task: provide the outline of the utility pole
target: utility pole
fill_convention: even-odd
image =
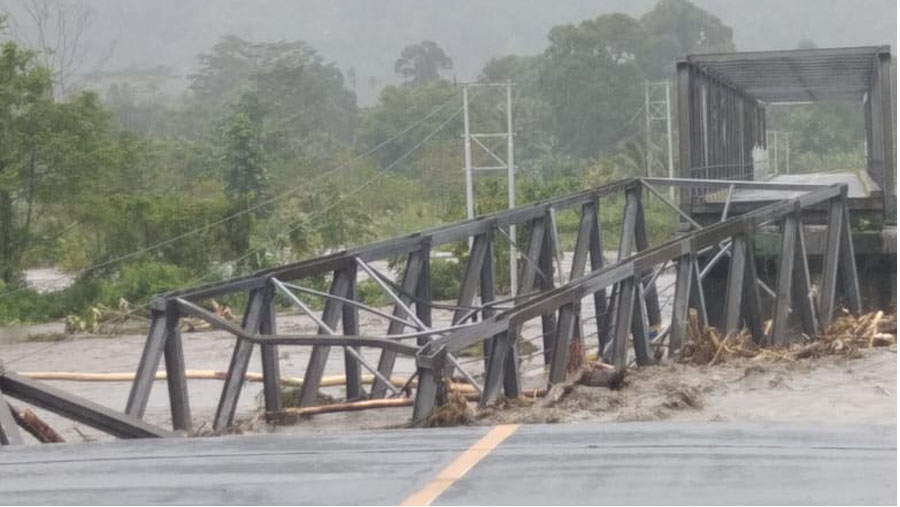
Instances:
[[[771,146],[771,155],[772,163],[770,166],[772,175],[776,175],[780,172],[778,170],[779,152],[779,137],[782,132],[775,130],[767,130],[767,144]]]
[[[466,195],[467,217],[471,220],[475,215],[474,171],[486,171],[505,170],[507,174],[508,196],[508,209],[515,208],[515,180],[514,137],[512,111],[512,82],[507,81],[502,83],[471,83],[463,85],[463,104]],[[504,132],[473,133],[470,126],[469,115],[470,105],[468,91],[469,87],[484,87],[505,89],[505,103],[506,123]],[[517,267],[518,251],[512,244],[509,251],[510,270],[510,291],[512,296],[516,296],[517,288]],[[506,155],[505,159],[497,155],[486,143],[480,140],[490,138],[506,138]],[[495,161],[497,165],[483,166],[476,166],[473,161],[472,144],[473,142],[481,151]],[[514,225],[509,225],[509,235],[514,243],[516,236],[516,229]]]
[[[508,208],[512,210],[515,206],[515,191],[514,136],[512,114],[512,83],[507,79],[506,95],[507,137],[507,172],[508,194]],[[518,282],[517,277],[517,253],[515,249],[510,246],[509,251],[510,277],[510,291],[512,296],[516,295]],[[515,241],[516,235],[516,230],[515,226],[511,224],[509,228],[510,237]]]
[[[673,180],[675,176],[674,170],[673,155],[673,146],[672,123],[670,92],[670,81],[666,79],[666,113],[667,135],[668,159],[668,177]],[[675,190],[674,186],[669,186],[669,195],[670,201],[674,202],[675,198]]]
[[[667,169],[669,178],[675,178],[674,168],[673,142],[670,81],[655,82],[645,81],[645,146],[646,176],[651,176],[653,156],[652,145],[653,122],[660,122],[665,121],[667,142]],[[675,188],[670,186],[669,191],[670,200],[675,200]]]
[[[651,131],[652,113],[650,108],[651,104],[650,97],[650,87],[651,85],[649,81],[645,81],[645,151],[645,176],[650,177],[652,160],[651,139]]]
[[[790,158],[791,144],[791,134],[789,131],[777,130],[767,130],[767,144],[772,146],[773,174],[778,174],[779,162],[779,158],[783,163],[785,174],[791,174]],[[778,152],[782,152],[780,157]]]
[[[470,219],[474,218],[474,195],[472,167],[471,136],[469,118],[468,86],[463,86],[463,104],[464,126],[464,148],[465,170],[466,199],[467,213],[467,218]]]
[[[789,174],[791,173],[790,162],[791,137],[790,132],[785,132],[785,159],[786,173]]]

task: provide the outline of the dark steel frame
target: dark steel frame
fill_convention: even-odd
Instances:
[[[235,345],[214,422],[216,430],[231,426],[253,348],[261,347],[266,411],[280,411],[278,346],[312,346],[301,395],[301,406],[314,405],[331,346],[344,347],[347,399],[363,397],[359,358],[348,350],[367,346],[382,351],[377,370],[389,379],[397,355],[415,358],[418,378],[412,422],[421,426],[436,405],[445,400],[445,381],[449,381],[454,357],[465,348],[483,342],[487,352],[481,404],[490,403],[502,390],[507,397],[522,392],[515,344],[526,321],[540,317],[550,385],[564,381],[571,340],[585,338],[581,299],[590,298],[595,306],[597,345],[603,357],[619,368],[627,366],[629,335],[638,366],[655,362],[654,346],[666,340],[670,355],[677,354],[684,342],[688,308],[694,308],[706,324],[699,257],[717,248],[725,252],[707,262],[730,257],[723,332],[732,332],[746,325],[760,344],[783,336],[790,308],[809,334],[830,321],[840,288],[846,303],[854,312],[861,309],[849,227],[846,186],[813,186],[715,180],[673,180],[646,178],[625,180],[586,191],[264,271],[249,276],[162,295],[152,305],[152,323],[123,417],[132,422],[142,418],[160,360],[164,357],[173,425],[176,430],[192,429],[179,320],[186,315],[199,318],[235,336]],[[653,248],[648,243],[642,195],[646,189],[662,200],[655,187],[670,185],[685,193],[699,187],[723,189],[740,188],[806,192],[744,213],[705,227],[690,220],[694,229]],[[358,310],[367,308],[357,301],[357,270],[363,263],[405,254],[407,261],[386,336],[360,336]],[[330,273],[333,279],[316,334],[277,334],[273,298],[286,281]],[[439,244],[471,240],[470,252],[451,328],[431,328],[431,309],[442,307],[430,299],[430,250]],[[775,224],[783,228],[784,238],[775,296],[774,333],[763,335],[763,314],[752,246],[754,230]],[[529,232],[520,267],[519,298],[502,307],[495,298],[493,236],[510,224],[526,225]],[[817,303],[813,297],[800,216],[805,208],[828,206],[828,240]],[[567,282],[554,288],[552,273],[555,248],[554,211],[573,208],[581,211],[571,273]],[[603,265],[598,199],[623,193],[625,202],[617,262]],[[671,261],[677,272],[671,325],[651,342],[650,329],[663,323],[653,278]],[[197,305],[203,299],[240,292],[250,296],[240,327]],[[21,395],[21,380],[8,373],[0,381],[0,387],[11,396]],[[388,394],[383,382],[376,382],[369,396],[375,398]],[[684,214],[675,203],[668,203],[674,211]],[[477,315],[480,322],[466,324]]]
[[[894,109],[892,97],[892,64],[890,46],[864,47],[690,55],[677,62],[679,146],[680,176],[684,178],[753,180],[751,151],[755,145],[766,147],[766,108],[768,104],[833,100],[852,100],[862,103],[865,117],[867,172],[881,186],[881,207],[884,214],[894,221],[896,214],[895,164],[893,143]],[[709,189],[699,188],[690,195],[683,195],[682,206],[687,210],[693,198],[705,194]]]

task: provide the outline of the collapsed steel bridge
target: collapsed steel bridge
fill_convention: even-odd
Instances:
[[[279,347],[311,347],[300,396],[300,407],[316,405],[331,347],[342,347],[345,377],[344,394],[348,400],[398,397],[415,388],[412,424],[421,426],[436,406],[445,401],[447,381],[468,382],[484,405],[502,393],[511,398],[523,393],[517,346],[526,322],[540,319],[539,352],[547,369],[546,384],[564,381],[570,350],[585,350],[590,337],[601,358],[621,369],[632,361],[641,366],[654,363],[661,349],[676,357],[684,346],[688,309],[696,310],[700,323],[714,325],[726,333],[746,328],[760,345],[783,345],[792,338],[792,320],[810,337],[830,321],[838,304],[859,313],[861,302],[851,231],[851,211],[883,224],[896,221],[890,50],[887,46],[689,56],[677,62],[680,179],[629,179],[582,192],[201,287],[163,294],[153,304],[151,326],[124,414],[0,368],[0,396],[13,397],[123,438],[179,435],[142,422],[160,361],[164,358],[173,429],[183,432],[193,429],[179,320],[195,316],[234,336],[235,345],[212,426],[221,431],[232,425],[254,347],[260,346],[266,412],[281,411]],[[811,185],[780,182],[755,182],[752,149],[765,145],[765,105],[823,100],[850,100],[862,102],[866,131],[866,175],[879,187],[861,196],[849,195],[847,182]],[[432,300],[432,251],[438,246],[468,240],[469,254],[455,305]],[[650,246],[643,204],[648,196],[667,204],[680,217],[683,229],[666,243]],[[495,274],[495,242],[509,242],[519,253],[517,297],[499,297]],[[615,261],[604,262],[600,220],[600,199],[616,196],[624,203]],[[563,275],[558,251],[555,212],[572,209],[580,214],[571,269]],[[276,297],[284,298],[318,325],[316,334],[279,333],[275,310]],[[760,279],[753,236],[774,231],[780,238],[774,283]],[[241,293],[248,299],[240,326],[202,307],[206,299]],[[367,275],[394,302],[391,313],[361,303],[358,292],[360,275]],[[725,266],[723,309],[707,313],[704,278]],[[0,444],[22,442],[12,414],[0,400]],[[672,308],[660,304],[657,283],[661,271],[672,268],[676,271]],[[403,255],[407,257],[399,284],[373,267],[372,262]],[[360,334],[360,310],[388,321],[383,335]],[[398,356],[415,360],[416,372],[397,383],[392,375]],[[814,238],[823,262],[819,273],[811,273],[806,239]],[[304,278],[330,276],[330,289],[324,293],[299,284]],[[460,350],[482,343],[485,358],[460,360]],[[511,225],[524,225],[528,239],[521,245],[504,230]],[[318,314],[299,296],[323,298],[324,310]],[[668,201],[657,187],[675,186],[679,195],[675,202]],[[434,326],[434,312],[450,312],[449,326]],[[378,362],[369,362],[361,352],[367,348],[379,351]],[[370,392],[364,390],[363,368],[374,378]],[[825,225],[816,230],[804,230],[804,220]],[[807,180],[826,182],[822,176],[804,175]],[[583,302],[595,315],[584,316]],[[771,318],[770,332],[762,325]]]
[[[342,348],[347,400],[401,396],[415,388],[412,425],[423,425],[434,408],[445,400],[448,381],[466,382],[477,392],[482,406],[501,394],[515,398],[523,392],[516,344],[526,321],[541,319],[540,352],[548,372],[546,382],[551,385],[565,381],[570,351],[597,347],[599,356],[619,369],[628,367],[630,357],[639,367],[656,363],[658,347],[677,357],[684,345],[689,308],[696,311],[703,326],[707,323],[702,279],[716,263],[728,262],[724,318],[714,324],[726,333],[746,328],[760,345],[786,345],[789,320],[796,320],[809,337],[830,321],[839,298],[853,312],[862,310],[849,225],[846,185],[819,186],[736,181],[638,178],[625,180],[578,193],[320,257],[218,283],[161,295],[152,305],[152,322],[124,415],[8,372],[0,372],[0,391],[121,437],[174,435],[141,422],[160,361],[164,358],[173,430],[191,431],[192,424],[179,319],[196,317],[234,336],[234,349],[212,426],[225,431],[233,422],[254,347],[260,346],[266,412],[281,411],[279,347],[311,347],[300,395],[300,407],[316,405],[327,360],[333,347]],[[785,194],[784,199],[732,217],[726,199],[720,223],[704,226],[696,222],[658,189],[669,185],[685,193],[699,188],[758,190]],[[431,299],[431,252],[439,245],[468,240],[471,244],[456,304],[442,304]],[[503,230],[511,225],[524,225],[528,236],[524,245],[514,245],[520,254],[518,296],[498,298],[495,280],[495,238],[514,243]],[[660,199],[688,228],[662,244],[650,246],[643,208],[646,198]],[[827,210],[827,241],[821,273],[809,273],[802,213],[811,208]],[[580,216],[569,276],[554,277],[554,262],[557,258],[555,213],[570,209]],[[779,230],[782,238],[775,286],[770,287],[758,277],[753,238],[763,228]],[[601,199],[617,196],[624,202],[616,261],[604,263],[599,208]],[[319,326],[315,334],[291,334],[278,331],[275,302],[281,295]],[[202,307],[206,299],[244,292],[248,298],[240,326]],[[394,303],[389,313],[361,303],[357,293],[360,273],[370,276]],[[676,274],[671,312],[662,312],[656,282],[660,271],[671,268]],[[396,256],[407,256],[401,280],[397,284],[371,266],[374,261]],[[359,311],[369,312],[388,322],[384,335],[365,335],[360,332]],[[486,357],[477,361],[481,374],[461,363],[459,351],[482,342]],[[415,359],[416,373],[401,383],[391,376],[398,356]],[[331,277],[328,293],[301,286],[295,281],[324,274]],[[5,441],[13,441],[16,430],[0,404],[0,427]],[[321,297],[325,302],[321,313],[315,312],[298,294]],[[432,312],[452,312],[449,326],[432,326]],[[362,369],[375,376],[370,392],[363,390]],[[379,350],[377,365],[366,360],[360,349]],[[582,303],[593,305],[594,319],[582,318]],[[772,318],[771,331],[766,335],[763,322]],[[571,348],[573,339],[582,342],[582,348]]]

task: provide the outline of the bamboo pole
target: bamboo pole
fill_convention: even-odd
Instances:
[[[365,410],[370,409],[405,407],[414,405],[414,398],[392,398],[390,399],[381,399],[334,403],[325,405],[308,407],[286,408],[276,412],[270,412],[266,414],[267,421],[285,424],[293,423],[301,418],[319,414]],[[458,387],[471,388],[469,393],[465,389],[458,391],[463,394],[467,401],[479,401],[480,395],[472,387],[465,384],[451,384],[450,390],[458,389]],[[529,398],[539,398],[545,396],[547,392],[545,389],[531,389],[522,393],[522,397]]]
[[[133,381],[136,373],[130,372],[100,372],[96,373],[55,371],[32,371],[30,372],[18,372],[20,376],[35,380],[73,381],[82,382],[126,382]],[[198,380],[224,380],[227,372],[218,370],[186,370],[185,375],[187,379]],[[323,377],[320,387],[336,387],[345,385],[347,379],[342,375],[336,375]],[[282,377],[280,380],[283,385],[302,387],[303,379],[299,377]],[[455,383],[451,386],[465,394],[477,392],[472,385],[461,383]],[[263,378],[262,373],[248,372],[244,375],[246,381],[262,382]],[[396,376],[390,379],[398,387],[405,385],[408,379]],[[374,375],[364,375],[360,381],[364,384],[372,384],[374,380]],[[161,381],[166,380],[167,376],[165,371],[157,371],[154,380]],[[417,384],[415,380],[410,385],[414,388]]]

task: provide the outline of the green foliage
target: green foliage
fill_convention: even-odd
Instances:
[[[795,105],[769,108],[767,119],[769,128],[790,133],[791,172],[817,172],[842,169],[851,170],[864,166],[864,112],[859,104],[840,102],[826,102],[803,105]],[[785,154],[784,139],[779,139],[779,167],[782,171],[786,164],[784,160]],[[769,146],[770,156],[774,156],[774,146]]]
[[[281,136],[281,142],[296,150],[313,137],[328,146],[331,138],[346,142],[351,141],[356,123],[356,102],[354,94],[345,88],[342,73],[332,64],[326,64],[316,51],[303,42],[253,43],[234,36],[225,36],[212,48],[212,52],[200,56],[200,71],[191,76],[190,96],[186,109],[193,132],[203,132],[205,126],[213,124],[227,105],[235,103],[242,94],[253,92],[262,104],[272,112],[272,129]]]
[[[659,0],[654,9],[640,18],[645,34],[641,50],[641,58],[644,69],[650,79],[660,79],[673,74],[676,59],[685,55],[697,53],[725,53],[735,51],[732,28],[727,26],[717,17],[685,0]]]
[[[176,265],[151,261],[145,261],[122,266],[115,279],[104,284],[100,296],[100,302],[108,306],[116,306],[120,297],[130,302],[135,302],[145,300],[151,296],[182,287],[192,279],[189,271]]]
[[[0,298],[0,323],[6,325],[45,321],[49,319],[59,319],[73,314],[87,318],[95,306],[102,305],[112,308],[117,308],[121,299],[131,302],[145,301],[154,294],[175,289],[189,282],[188,271],[173,265],[148,261],[123,266],[115,279],[109,280],[94,276],[82,276],[72,285],[60,291],[46,294],[41,294],[32,289],[19,290],[14,297]],[[0,282],[0,292],[4,292],[9,288]]]
[[[433,41],[427,40],[417,44],[406,46],[402,51],[400,57],[396,60],[394,68],[396,73],[406,79],[408,83],[415,85],[433,82],[440,79],[440,71],[452,69],[453,63],[450,57]]]
[[[452,259],[432,258],[431,263],[431,282],[432,298],[435,300],[455,300],[459,297],[460,284],[463,277],[465,266],[465,259],[461,258],[458,260]],[[468,258],[468,253],[463,256]]]
[[[378,104],[370,109],[363,120],[359,135],[361,148],[368,150],[381,145],[403,132],[412,124],[419,121],[437,108],[459,97],[459,90],[447,81],[437,81],[418,86],[388,86],[380,94]],[[416,127],[378,149],[373,155],[383,167],[395,161],[415,146],[430,132],[434,131],[458,105],[450,104]],[[458,118],[432,138],[431,145],[444,140],[457,139],[461,122]],[[411,160],[407,160],[396,167],[396,171],[408,171],[414,167]],[[455,154],[458,158],[460,149],[457,141],[454,145]]]
[[[384,307],[390,305],[392,301],[390,298],[378,284],[378,283],[371,279],[367,279],[357,284],[358,300],[367,305],[375,307]]]
[[[442,78],[453,65],[446,53],[431,40],[405,48],[394,68],[407,82],[383,88],[376,103],[361,111],[340,70],[303,41],[262,43],[227,35],[202,56],[187,93],[175,100],[159,92],[159,83],[173,75],[170,69],[132,70],[93,76],[105,85],[103,99],[90,93],[55,99],[51,72],[37,64],[31,52],[10,43],[0,46],[0,293],[19,286],[23,268],[53,265],[70,271],[105,263],[78,278],[72,287],[48,295],[25,289],[0,300],[0,322],[25,322],[85,314],[97,305],[117,307],[120,297],[137,304],[171,288],[219,279],[465,219],[461,100],[461,88]],[[733,50],[732,29],[686,0],[661,0],[641,18],[612,13],[550,30],[546,49],[537,54],[491,57],[479,76],[480,81],[513,81],[517,202],[519,206],[644,173],[646,156],[640,115],[643,104],[643,81],[671,77],[675,57],[689,53]],[[792,131],[792,170],[825,169],[861,166],[861,114],[856,105],[830,105],[773,112],[767,120],[771,127]],[[468,243],[440,246],[431,268],[433,298],[455,300],[468,257]],[[473,132],[505,132],[506,102],[500,88],[470,88],[470,122]],[[474,181],[478,215],[508,208],[505,174],[478,172]],[[644,199],[646,220],[652,244],[670,239],[678,217],[654,198]],[[602,200],[600,215],[605,250],[617,247],[624,200],[618,196]],[[498,232],[493,242],[497,292],[509,291],[509,240]],[[577,212],[560,210],[556,217],[562,248],[573,248],[578,226]],[[360,300],[378,307],[391,304],[379,286],[369,280],[359,285]],[[218,301],[238,310],[246,304],[246,294],[233,294]],[[473,147],[474,165],[496,165],[484,149]],[[327,292],[327,275],[298,283]],[[483,139],[501,157],[505,156],[505,138]],[[530,231],[520,225],[514,242],[524,247]],[[322,308],[322,298],[302,296],[313,308]],[[390,269],[402,268],[403,259],[396,259]]]
[[[244,206],[255,204],[265,196],[266,186],[265,159],[262,138],[262,123],[266,113],[257,95],[245,93],[230,108],[230,112],[220,128],[222,149],[222,165],[224,169],[225,193],[229,200]]]

